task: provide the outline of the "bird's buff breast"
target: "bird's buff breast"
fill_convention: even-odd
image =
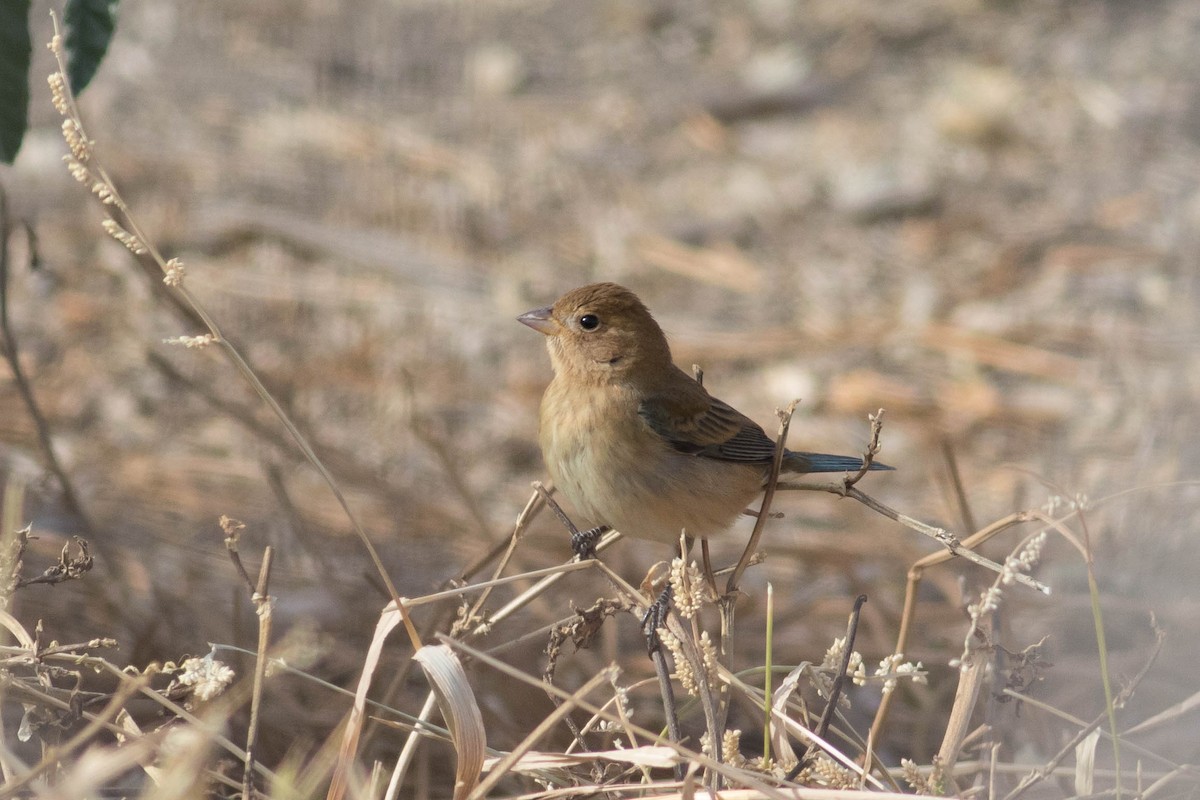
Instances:
[[[556,486],[574,508],[573,520],[579,527],[606,524],[630,536],[672,543],[678,541],[681,531],[703,539],[724,532],[760,491],[762,478],[760,469],[678,453],[652,431],[637,413],[637,400],[612,387],[565,393],[552,383],[543,400],[540,437],[547,468]]]

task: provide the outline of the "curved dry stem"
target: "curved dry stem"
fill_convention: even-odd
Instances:
[[[391,598],[402,611],[405,628],[415,649],[420,646],[420,637],[400,602],[400,597],[376,549],[357,518],[336,481],[293,421],[263,384],[244,356],[224,335],[216,321],[183,283],[184,267],[177,259],[166,259],[142,229],[105,169],[94,159],[93,144],[89,139],[69,84],[57,14],[51,13],[55,33],[50,45],[59,69],[51,79],[61,95],[56,95],[56,107],[65,118],[64,133],[72,152],[68,166],[81,183],[87,183],[109,217],[104,224],[105,231],[134,254],[145,270],[148,261],[163,273],[163,281],[153,283],[161,297],[164,292],[173,307],[194,325],[208,333],[200,337],[186,337],[180,342],[190,346],[217,343],[236,370],[274,414],[305,458],[318,473],[335,498],[370,557]]]

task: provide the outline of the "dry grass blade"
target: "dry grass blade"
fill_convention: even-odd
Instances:
[[[436,697],[432,691],[426,697],[412,730],[404,745],[393,769],[385,795],[386,800],[395,800],[403,783],[408,770],[415,756],[429,720],[432,716],[436,703]]]
[[[937,759],[938,766],[945,769],[952,768],[957,760],[968,733],[969,725],[981,691],[987,680],[991,664],[990,649],[973,650],[961,663],[953,705],[947,721]],[[991,641],[993,630],[993,618],[988,614],[977,626],[978,634],[986,641]]]
[[[1100,740],[1100,730],[1094,730],[1077,745],[1075,749],[1076,766],[1075,771],[1075,793],[1080,796],[1087,796],[1092,794],[1094,790],[1095,766],[1095,759],[1097,746]],[[1119,772],[1116,777],[1120,777]]]
[[[473,800],[484,797],[507,775],[511,767],[539,741],[563,720],[576,707],[588,708],[582,699],[604,683],[611,681],[610,668],[596,675],[556,707],[554,711],[539,723],[512,752],[501,758],[495,763],[486,778],[479,782],[471,794]]]
[[[454,800],[461,800],[472,793],[479,781],[486,749],[486,735],[480,711],[460,660],[454,652],[444,645],[431,645],[420,648],[413,659],[422,666],[429,681],[451,734],[457,756],[454,792]]]
[[[803,662],[790,670],[778,687],[773,691],[770,712],[773,717],[787,717],[790,698],[799,688],[801,679],[813,669],[811,662]],[[786,768],[790,768],[799,762],[792,747],[790,738],[782,726],[773,725],[769,726],[771,736],[771,749],[779,763]]]
[[[678,763],[678,757],[674,750],[667,747],[647,745],[633,748],[570,754],[534,751],[523,754],[520,758],[508,765],[508,770],[516,772],[533,772],[577,766],[599,761],[654,768],[671,768]],[[490,772],[498,763],[500,758],[489,758],[484,765],[484,769]]]
[[[1184,700],[1130,728],[1124,731],[1123,736],[1127,736],[1149,730],[1165,723],[1173,721],[1186,714],[1200,707],[1200,691],[1193,694]]]
[[[469,655],[474,659],[502,673],[527,684],[555,694],[562,700],[576,703],[583,710],[609,722],[622,725],[629,731],[649,740],[662,741],[659,734],[625,720],[618,714],[604,710],[583,699],[580,691],[572,694],[544,682],[463,643],[443,637],[443,642]],[[761,793],[763,797],[784,798],[789,794],[769,784],[770,778],[759,773],[736,768],[716,761],[708,756],[673,742],[663,742],[663,746],[668,746],[684,759],[720,775],[727,785],[748,787]],[[736,678],[723,670],[722,675],[736,682]]]
[[[912,800],[913,795],[894,792],[835,789],[781,787],[773,789],[769,792],[752,789],[723,790],[719,792],[697,791],[686,793],[677,792],[642,796],[641,800]]]
[[[858,775],[863,780],[884,791],[884,785],[872,776],[865,773],[862,767],[827,741],[784,714],[777,714],[778,709],[772,704],[772,715],[775,723],[798,738],[808,742],[810,746],[819,748],[842,766]],[[721,679],[753,699],[756,705],[761,704],[761,691],[749,685],[723,667],[720,667]]]
[[[9,631],[21,646],[32,651],[34,647],[34,639],[20,622],[11,614],[7,610],[0,609],[0,624]]]
[[[332,781],[327,796],[328,800],[340,800],[346,796],[365,717],[366,697],[379,662],[383,646],[388,636],[402,621],[400,612],[394,604],[389,604],[381,614],[364,660],[352,708],[342,738],[342,742]]]

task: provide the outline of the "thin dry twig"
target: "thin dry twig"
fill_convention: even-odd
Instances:
[[[94,142],[89,139],[69,83],[62,38],[57,15],[51,11],[54,33],[49,47],[57,63],[57,72],[50,77],[56,88],[55,107],[64,118],[63,132],[72,153],[66,160],[72,175],[90,187],[100,202],[107,217],[102,224],[106,232],[130,251],[145,272],[162,277],[152,282],[155,292],[162,297],[195,328],[205,332],[200,336],[179,337],[175,342],[191,347],[218,344],[236,370],[275,416],[333,495],[370,558],[389,595],[403,616],[406,630],[415,648],[419,646],[419,635],[400,603],[400,597],[374,545],[354,513],[336,480],[314,450],[306,437],[265,386],[238,347],[224,334],[216,321],[186,286],[184,264],[178,258],[166,259],[142,229],[107,172],[94,156]]]
[[[857,633],[862,606],[867,602],[867,595],[859,595],[856,599],[848,622],[844,648],[840,665],[830,690],[828,700],[815,732],[822,739],[826,738],[832,719],[837,708],[847,675]],[[787,780],[794,780],[815,752],[816,744],[810,743],[805,753],[787,775]]]
[[[602,598],[587,609],[576,609],[574,615],[562,624],[552,626],[545,650],[547,658],[546,666],[543,671],[543,680],[552,685],[563,645],[570,639],[576,650],[587,648],[598,634],[605,620],[624,610],[625,606],[621,602]],[[571,732],[574,742],[583,753],[590,750],[583,738],[583,733],[575,722],[569,715],[563,718]],[[552,693],[547,693],[551,703],[557,707],[561,702],[557,696]]]
[[[76,536],[62,546],[58,562],[48,568],[40,575],[29,578],[17,578],[14,588],[19,588],[36,584],[47,584],[52,585],[79,578],[92,569],[94,561],[90,553],[88,541],[80,537]],[[72,553],[72,544],[78,552]]]
[[[909,638],[915,617],[918,590],[925,570],[935,565],[947,562],[955,556],[951,551],[937,551],[916,561],[908,570],[904,604],[894,654],[902,655],[907,651]],[[963,540],[963,547],[974,548],[1008,528],[1036,519],[1034,512],[1025,511],[1015,513],[992,523]],[[894,692],[884,695],[878,708],[868,737],[871,742],[879,741],[893,700]]]
[[[821,483],[781,482],[775,485],[775,489],[781,491],[819,491],[852,498],[890,519],[936,540],[953,555],[959,556],[997,573],[1004,571],[1001,566],[966,547],[958,537],[946,529],[926,524],[893,509],[856,488],[855,484],[866,475],[880,449],[883,409],[879,409],[877,413],[868,416],[871,426],[871,436],[863,454],[862,465],[859,470],[837,482]],[[1048,595],[1051,588],[1022,573],[1016,577],[1018,581]]]
[[[885,409],[879,408],[875,414],[868,414],[868,419],[871,431],[867,445],[863,452],[860,468],[852,474],[844,476],[840,484],[848,491],[870,472],[876,456],[880,451],[881,447],[880,439],[882,430],[882,421]]]
[[[252,595],[259,621],[259,631],[257,655],[253,680],[250,717],[246,738],[246,752],[243,775],[243,800],[252,800],[255,794],[253,779],[253,772],[257,735],[261,713],[265,675],[268,662],[267,649],[269,645],[272,625],[274,600],[269,594],[269,583],[273,558],[273,548],[269,546],[264,549],[262,562],[257,585]]]
[[[227,551],[238,573],[247,587],[252,596],[255,591],[255,584],[242,562],[238,548],[241,534],[246,527],[245,523],[222,514],[218,522],[225,536],[224,541]]]
[[[658,734],[631,723],[630,729],[645,739],[670,747],[683,758],[694,762],[721,775],[732,785],[750,788],[761,792],[765,797],[780,800],[789,795],[777,788],[763,781],[766,776],[731,767],[701,753],[689,749],[678,743],[664,742]],[[540,680],[463,643],[443,637],[443,643],[456,650],[461,651],[487,666],[515,679],[533,686],[541,686]],[[578,707],[613,723],[623,722],[618,715],[604,710],[580,698],[575,698]],[[555,687],[550,688],[565,700],[575,696]]]
[[[594,676],[576,691],[562,698],[554,710],[531,731],[522,741],[500,760],[475,788],[470,796],[473,800],[484,797],[502,780],[506,777],[510,769],[524,754],[528,752],[564,718],[577,707],[585,707],[583,699],[601,685],[611,680],[614,667],[609,667]],[[443,643],[453,647],[458,643],[448,637],[442,637]]]
[[[785,452],[786,441],[791,420],[799,401],[794,399],[784,409],[776,411],[780,421],[774,457],[767,478],[764,494],[757,513],[757,517],[754,527],[736,567],[726,583],[725,596],[732,596],[738,591],[740,580],[752,556],[757,550],[757,545],[762,535],[774,495],[779,486],[778,480]]]
[[[493,580],[498,579],[500,575],[507,567],[528,526],[541,510],[546,507],[547,490],[538,482],[531,496],[518,516],[510,536],[492,546],[483,557],[474,562],[479,566],[472,565],[462,571],[459,579],[464,582],[485,564],[499,558],[493,573]],[[451,633],[456,636],[461,628],[477,625],[477,620],[491,593],[490,586],[478,597],[476,601],[454,626]]]
[[[848,487],[842,482],[821,484],[813,483],[789,483],[778,483],[776,488],[781,491],[814,491],[825,492],[854,499],[880,514],[939,542],[951,555],[960,557],[996,573],[1003,572],[1002,566],[970,549],[951,531],[924,523],[897,511],[852,486]],[[1051,593],[1050,587],[1027,575],[1017,575],[1017,581],[1046,595]]]

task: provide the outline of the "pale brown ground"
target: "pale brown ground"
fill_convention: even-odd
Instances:
[[[979,525],[1055,496],[1086,495],[1115,678],[1133,675],[1149,653],[1152,613],[1169,636],[1162,657],[1120,719],[1129,726],[1196,692],[1198,486],[1197,479],[1197,223],[1200,219],[1200,6],[1191,2],[861,2],[643,3],[626,0],[503,3],[125,2],[112,52],[81,102],[102,158],[160,247],[188,262],[189,281],[310,435],[345,455],[335,468],[405,595],[426,594],[507,531],[542,471],[535,443],[537,399],[549,375],[541,342],[512,317],[591,279],[619,280],[638,291],[670,333],[681,365],[702,364],[709,389],[773,429],[773,409],[799,396],[793,445],[848,454],[863,446],[868,410],[887,408],[882,459],[899,469],[863,486],[903,512],[966,532],[947,482],[942,442],[954,450]],[[44,265],[10,279],[22,352],[71,474],[100,527],[94,547],[123,576],[22,592],[15,612],[63,641],[113,635],[131,663],[204,652],[208,640],[253,645],[253,615],[224,553],[215,519],[223,513],[247,521],[247,558],[268,542],[280,549],[274,589],[284,623],[313,622],[330,646],[312,671],[344,684],[353,676],[383,600],[333,499],[280,435],[257,436],[155,367],[151,353],[213,395],[253,410],[258,404],[218,355],[164,346],[161,339],[188,331],[152,299],[122,248],[100,234],[97,210],[61,167],[58,123],[38,77],[31,132],[16,167],[2,177],[15,209],[37,225]],[[783,499],[741,614],[745,665],[758,659],[764,578],[782,595],[776,660],[819,660],[859,591],[870,595],[859,646],[872,664],[891,649],[907,566],[932,544],[850,502],[818,495]],[[1051,668],[1032,694],[1088,720],[1104,707],[1083,566],[1072,549],[1053,539],[1038,575],[1056,590],[1050,600],[1013,588],[1001,643],[1017,651],[1045,636]],[[930,685],[903,694],[885,753],[927,761],[939,742],[965,628],[957,575],[981,576],[954,563],[932,573],[909,655],[930,667]],[[8,476],[29,486],[25,515],[42,537],[26,561],[40,570],[75,527],[43,472],[30,421],[8,380],[0,381],[0,454]],[[346,703],[314,689],[293,689],[274,697],[270,753],[327,733]],[[1061,724],[1011,703],[995,710],[1005,760],[1040,764],[1063,743]],[[1138,740],[1181,762],[1200,757],[1194,713]],[[603,583],[581,579],[497,637],[515,635],[605,591]],[[498,745],[528,728],[503,702],[514,690],[480,671]],[[567,558],[563,531],[546,515],[522,552],[525,566]],[[660,554],[626,542],[607,560],[635,581]],[[570,657],[559,677],[567,686],[617,652],[612,639],[598,652]],[[621,620],[620,650],[633,673],[648,673],[631,620]],[[449,452],[463,495],[428,441],[414,434],[413,419]],[[49,38],[45,4],[34,4],[36,35]],[[1018,540],[1011,535],[986,551],[1001,559]],[[536,669],[537,648],[512,659]]]

